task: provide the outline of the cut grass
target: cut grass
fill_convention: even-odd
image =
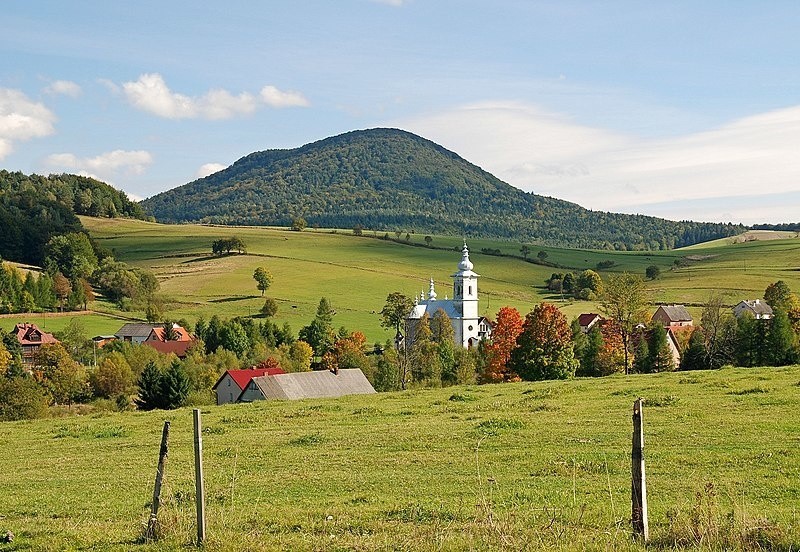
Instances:
[[[702,372],[609,377],[601,379],[459,387],[296,402],[262,402],[203,409],[208,525],[208,550],[642,550],[629,533],[631,411],[634,398],[643,396],[650,523],[655,549],[753,549],[796,550],[800,542],[800,455],[800,415],[796,400],[800,366],[777,369],[730,369]],[[0,530],[11,530],[17,537],[12,549],[132,549],[147,516],[163,420],[173,421],[161,516],[163,540],[158,544],[137,546],[141,550],[180,550],[194,538],[192,411],[183,409],[171,412],[103,413],[77,418],[5,423],[0,426],[0,446],[5,451],[0,480]],[[731,390],[752,390],[754,380],[764,392],[731,394]]]

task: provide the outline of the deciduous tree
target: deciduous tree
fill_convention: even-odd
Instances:
[[[273,277],[269,271],[264,267],[257,267],[253,273],[253,277],[257,283],[257,289],[261,291],[261,295],[263,298],[265,292],[270,286],[273,280]]]
[[[612,275],[605,284],[600,307],[607,316],[616,323],[623,346],[625,361],[625,372],[629,373],[629,365],[630,335],[636,324],[643,322],[646,316],[646,299],[644,283],[641,277],[627,272]]]
[[[506,306],[501,308],[498,312],[490,341],[486,348],[486,360],[484,373],[480,376],[483,382],[489,383],[518,380],[519,376],[508,366],[512,351],[517,347],[517,339],[523,328],[523,319],[520,313],[515,308]]]
[[[573,376],[578,363],[574,356],[571,338],[571,332],[566,318],[555,305],[548,303],[540,303],[526,317],[522,330],[517,339],[518,347],[511,352],[510,367],[524,380],[565,379]]]

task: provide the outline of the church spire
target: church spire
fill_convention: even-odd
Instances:
[[[465,240],[462,251],[462,258],[458,266],[460,271],[471,271],[474,265],[469,258],[469,251]]]
[[[434,288],[434,280],[432,276],[430,279],[430,283],[428,296],[428,300],[431,301],[435,301],[437,297],[437,295]]]

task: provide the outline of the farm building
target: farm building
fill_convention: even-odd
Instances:
[[[739,318],[748,312],[756,319],[772,319],[773,313],[771,306],[762,300],[756,299],[754,300],[743,300],[733,307],[733,312],[736,317]]]
[[[282,368],[275,368],[227,370],[219,379],[211,389],[215,391],[218,405],[232,403],[236,402],[242,392],[248,385],[254,377],[259,377],[267,375],[275,375],[285,373]]]
[[[583,313],[579,315],[578,320],[582,333],[587,334],[594,326],[603,320],[599,314],[593,313]]]
[[[116,338],[123,341],[138,344],[143,343],[151,335],[154,326],[150,324],[136,323],[125,323],[115,334]]]
[[[257,400],[293,400],[313,398],[330,398],[358,394],[372,394],[376,392],[360,369],[342,369],[335,373],[329,370],[268,375],[253,378],[238,398],[238,402],[251,402]]]
[[[660,305],[650,319],[659,323],[665,327],[675,326],[680,327],[693,325],[693,320],[691,316],[684,305]]]
[[[37,325],[30,323],[25,322],[16,324],[14,328],[11,332],[16,338],[22,349],[22,359],[24,364],[31,365],[34,363],[34,358],[40,347],[45,344],[54,344],[59,342],[52,334],[40,330]]]

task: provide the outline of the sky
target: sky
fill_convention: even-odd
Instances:
[[[69,172],[96,176],[140,200],[216,171],[257,150],[295,147],[355,129],[390,127],[406,129],[438,143],[520,189],[572,201],[590,209],[644,214],[682,220],[758,223],[798,222],[800,211],[800,1],[724,0],[652,2],[603,0],[292,0],[203,2],[142,0],[137,2],[4,0],[0,5],[4,26],[0,38],[0,168],[38,174]]]

